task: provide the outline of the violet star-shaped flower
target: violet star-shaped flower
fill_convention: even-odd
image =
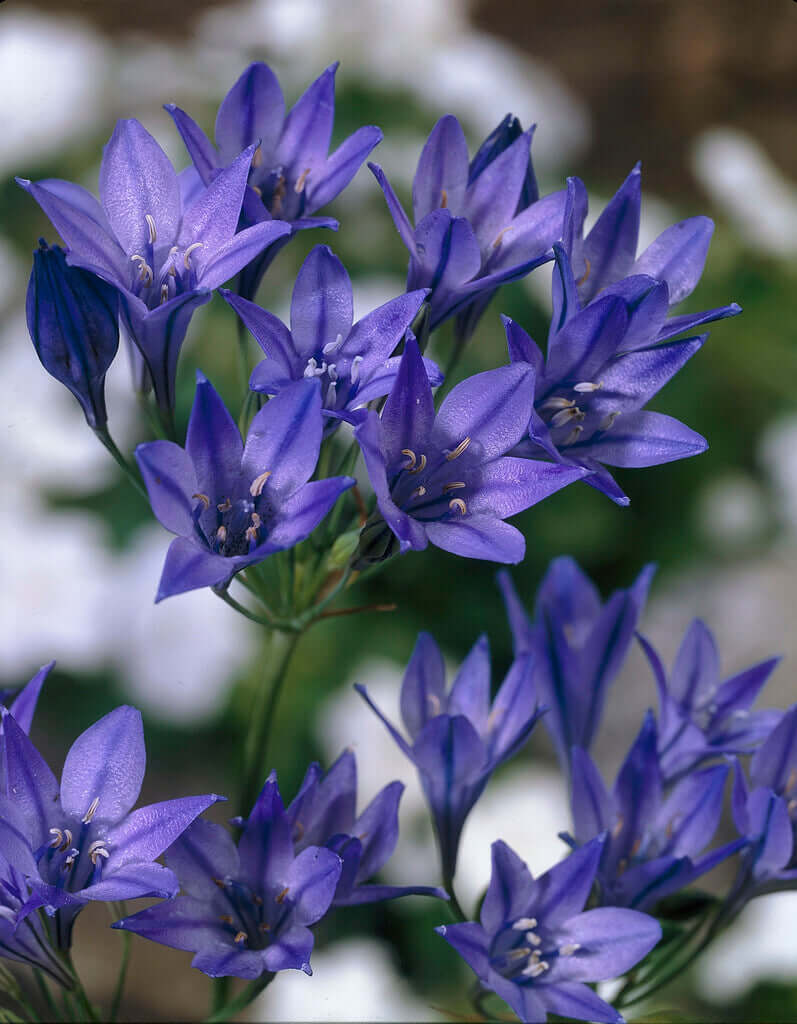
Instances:
[[[182,137],[199,178],[208,187],[223,168],[228,167],[246,147],[257,146],[248,175],[248,187],[241,220],[245,226],[276,218],[289,223],[291,232],[314,227],[338,228],[336,219],[311,216],[345,189],[369,153],[382,140],[382,130],[373,126],[360,127],[329,155],[333,123],[336,62],[312,83],[287,115],[280,85],[272,70],[264,62],[254,62],[245,70],[222,101],[215,123],[215,147],[188,114],[172,104],[166,105]],[[251,300],[269,263],[291,235],[286,235],[253,260],[240,277],[239,292]]]
[[[609,288],[581,310],[572,298],[553,314],[546,358],[528,334],[514,321],[504,318],[511,362],[530,363],[535,369],[534,411],[530,419],[528,437],[516,448],[516,454],[549,458],[591,470],[584,480],[619,504],[626,505],[630,502],[605,465],[636,468],[656,465],[699,454],[708,446],[704,438],[674,418],[642,408],[702,346],[707,334],[671,341],[658,338],[657,315],[661,307],[648,308],[647,297],[667,287],[649,277],[639,276],[627,279],[614,293]],[[566,253],[557,242],[554,281],[572,277]]]
[[[54,918],[55,942],[59,949],[69,949],[74,918],[89,901],[115,901],[147,896],[170,897],[178,891],[173,873],[154,861],[198,815],[220,798],[213,794],[167,801],[131,811],[141,789],[146,760],[140,712],[124,705],[107,714],[77,738],[68,752],[59,784],[35,746],[8,712],[3,720],[8,794],[0,797],[0,856],[26,878],[30,894],[18,914],[19,921],[43,906]]]
[[[415,175],[412,189],[414,228],[380,166],[369,164],[383,191],[396,228],[410,254],[407,289],[431,288],[431,329],[460,312],[459,328],[463,337],[471,332],[490,298],[500,284],[520,278],[551,258],[551,244],[561,237],[566,194],[563,190],[538,200],[529,154],[532,131],[516,135],[518,126],[510,117],[487,139],[470,163],[464,132],[456,118],[448,114],[437,122],[423,149]]]
[[[530,414],[533,389],[533,368],[526,366],[508,366],[478,374],[456,384],[435,414],[431,385],[415,339],[409,335],[397,374],[380,419],[374,411],[362,413],[355,431],[384,523],[374,522],[365,528],[361,547],[374,543],[372,536],[389,529],[396,538],[401,552],[424,549],[430,543],[455,554],[507,563],[521,561],[526,549],[522,533],[502,520],[528,508],[584,474],[581,468],[504,456],[523,435]]]
[[[750,711],[751,706],[780,660],[778,656],[765,660],[721,682],[718,651],[712,634],[701,620],[694,620],[683,639],[668,678],[660,657],[644,637],[639,638],[653,671],[659,693],[659,757],[664,777],[670,779],[683,774],[705,759],[718,755],[749,753],[772,731],[783,715],[779,710]]]
[[[629,589],[616,590],[604,604],[596,587],[572,558],[562,556],[552,561],[537,593],[533,623],[518,597],[508,572],[499,573],[498,579],[504,598],[514,642],[515,656],[530,654],[536,662],[536,682],[540,699],[549,709],[544,721],[564,770],[569,770],[570,752],[574,745],[588,750],[599,728],[608,688],[619,673],[633,639],[635,629],[645,604],[655,566],[646,566]]]
[[[728,765],[718,765],[691,773],[666,793],[658,761],[656,723],[650,711],[631,749],[621,767],[611,794],[605,787],[597,767],[584,750],[573,748],[571,804],[575,836],[562,835],[570,844],[587,844],[597,836],[605,836],[597,877],[602,905],[650,909],[665,897],[681,890],[743,846],[745,841],[734,841],[699,857],[713,837],[720,820]]]
[[[72,392],[80,404],[89,426],[101,430],[107,422],[105,399],[105,375],[117,352],[119,340],[119,300],[116,290],[93,273],[68,265],[63,250],[57,246],[50,247],[40,238],[39,249],[34,252],[33,266],[26,297],[27,326],[38,356],[45,369]]]
[[[305,377],[318,379],[321,385],[323,409],[333,411],[352,410],[388,393],[397,374],[400,358],[392,355],[417,313],[427,292],[423,289],[402,295],[384,304],[354,324],[351,281],[343,265],[327,246],[318,245],[312,250],[299,271],[293,291],[290,329],[271,313],[229,291],[222,292],[225,299],[237,312],[267,356],[253,370],[249,387],[256,391],[274,395],[291,382]],[[432,360],[423,360],[433,386],[442,383],[442,376]],[[330,433],[339,425],[340,419],[330,419],[325,432]]]
[[[532,658],[523,657],[516,659],[490,705],[490,656],[486,636],[479,639],[460,668],[448,693],[446,693],[445,668],[441,651],[430,634],[421,633],[404,676],[400,697],[401,715],[410,743],[397,730],[370,699],[364,686],[355,687],[379,717],[403,753],[415,764],[432,814],[439,845],[444,877],[447,883],[454,877],[460,835],[466,819],[497,766],[515,754],[525,742],[544,709],[538,707]]]
[[[398,806],[404,787],[400,781],[393,782],[381,789],[360,815],[356,814],[357,792],[357,773],[356,760],[352,751],[346,750],[324,775],[316,762],[309,767],[299,792],[285,812],[292,823],[295,850],[299,852],[310,846],[323,846],[336,852],[342,860],[342,870],[333,901],[333,906],[352,906],[408,895],[426,895],[446,899],[448,895],[438,887],[367,884],[369,879],[381,869],[393,852],[398,838]]]
[[[311,975],[310,957],[315,939],[309,927],[325,915],[334,897],[342,870],[342,859],[330,849],[310,845],[295,855],[292,836],[294,825],[284,808],[273,773],[263,788],[246,823],[237,848],[226,829],[203,820],[195,822],[166,853],[166,862],[180,880],[180,896],[117,922],[113,927],[125,929],[170,947],[195,952],[191,965],[212,977],[231,976],[250,979],[283,969],[300,969]]]
[[[750,765],[750,786],[746,782],[740,764],[736,765],[732,806],[734,819],[739,833],[745,838],[747,847],[742,856],[742,864],[735,889],[736,898],[741,902],[753,895],[797,887],[797,704],[783,714],[782,718],[752,757]]]
[[[261,222],[238,232],[238,223],[254,147],[245,149],[196,197],[183,206],[181,180],[158,143],[137,120],[121,120],[104,150],[100,173],[100,202],[79,185],[56,179],[33,182],[17,179],[39,204],[67,245],[69,262],[93,272],[119,290],[123,322],[146,362],[158,403],[164,411],[173,409],[177,358],[194,309],[209,300],[211,291],[231,278],[275,240],[290,233],[290,226],[280,221]]]
[[[604,907],[583,911],[591,890],[601,854],[601,841],[596,839],[535,879],[515,852],[501,840],[492,844],[492,872],[489,887],[481,908],[480,921],[443,926],[436,929],[472,968],[484,988],[494,991],[524,1022],[545,1022],[548,1012],[564,1018],[621,1024],[623,1017],[592,990],[588,983],[620,977],[643,958],[661,938],[661,927],[651,916],[634,910]]]
[[[226,585],[237,572],[305,539],[326,515],[342,492],[355,483],[351,477],[336,477],[307,483],[316,468],[322,436],[321,396],[317,381],[303,380],[293,384],[271,400],[252,419],[245,446],[235,422],[209,381],[199,374],[184,450],[170,441],[157,441],[137,446],[136,456],[156,518],[177,537],[169,547],[156,600],[197,588]]]

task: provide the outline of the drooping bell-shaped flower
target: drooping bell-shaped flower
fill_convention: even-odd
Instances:
[[[244,269],[239,280],[239,295],[252,300],[265,270],[278,251],[296,231],[316,227],[338,228],[337,220],[312,215],[338,195],[347,186],[370,152],[382,139],[382,131],[374,126],[360,127],[330,155],[329,150],[334,121],[335,77],[337,62],[329,67],[313,82],[286,115],[284,97],[275,73],[263,62],[253,62],[244,71],[221,103],[215,124],[215,145],[185,112],[172,104],[165,105],[182,137],[201,183],[206,187],[248,147],[256,146],[248,175],[248,186],[241,217],[243,227],[275,218],[289,223],[290,233],[273,242]]]
[[[496,289],[503,283],[518,279],[551,258],[551,244],[561,238],[566,194],[563,190],[539,200],[529,154],[533,130],[521,134],[517,120],[509,116],[485,141],[471,162],[463,130],[456,118],[448,114],[438,121],[425,145],[418,164],[412,189],[414,228],[380,166],[369,164],[381,187],[399,235],[410,253],[407,289],[431,288],[431,329],[457,313],[460,338],[467,338]]]
[[[415,317],[426,295],[424,289],[404,294],[384,304],[353,324],[353,301],[351,281],[342,263],[327,246],[319,245],[312,250],[299,271],[293,291],[290,329],[271,313],[229,291],[222,291],[223,296],[239,315],[267,356],[253,370],[249,387],[256,391],[274,395],[292,382],[306,378],[316,378],[321,386],[322,408],[331,412],[350,411],[388,393],[398,372],[400,358],[393,353]],[[433,386],[442,383],[442,375],[434,362],[425,358],[424,364]],[[337,418],[327,420],[326,433],[332,432],[341,422]]]
[[[275,240],[290,233],[290,225],[277,220],[254,224],[242,231],[237,231],[254,145],[245,149],[197,196],[191,196],[184,206],[180,178],[162,149],[137,120],[120,120],[104,150],[100,173],[100,202],[79,185],[54,178],[37,182],[17,179],[39,204],[66,243],[69,263],[95,273],[118,290],[123,323],[146,363],[158,403],[164,411],[173,410],[177,357],[194,310],[210,299],[211,291],[226,282]]]
[[[177,897],[116,922],[113,927],[124,929],[165,945],[195,953],[191,965],[212,977],[232,976],[253,979],[266,972],[297,968],[311,975],[310,958],[315,938],[309,926],[319,921],[330,907],[341,875],[343,860],[330,849],[311,844],[296,855],[292,836],[294,825],[284,808],[273,772],[264,786],[246,822],[237,847],[224,827],[202,820],[195,822],[166,853],[166,862],[177,877],[181,891]]]
[[[525,742],[544,709],[538,706],[532,658],[524,656],[517,658],[490,704],[490,657],[486,636],[478,639],[446,693],[445,667],[439,647],[430,634],[421,633],[404,676],[400,697],[401,715],[410,742],[396,729],[371,700],[363,686],[355,687],[383,722],[402,752],[415,764],[432,814],[440,850],[444,877],[449,883],[455,874],[459,838],[466,819],[497,766],[515,754]]]
[[[641,960],[662,937],[658,921],[636,910],[607,907],[583,910],[592,888],[601,854],[601,841],[597,839],[577,850],[536,880],[519,856],[501,840],[492,844],[492,877],[480,911],[480,921],[441,926],[436,929],[472,968],[484,989],[492,990],[509,1005],[522,1021],[535,1024],[546,1021],[549,1012],[562,1018],[621,1024],[624,1018],[595,993],[592,983],[619,977]]]
[[[245,444],[235,422],[209,381],[199,374],[184,450],[172,441],[157,441],[137,446],[136,456],[156,518],[177,537],[169,547],[156,600],[197,588],[226,585],[237,572],[305,539],[326,515],[341,493],[356,482],[350,477],[335,477],[308,483],[317,465],[323,430],[320,390],[316,380],[304,380],[291,384],[254,415]]]
[[[57,246],[49,247],[42,238],[33,258],[33,267],[27,291],[26,310],[28,329],[39,359],[46,370],[74,394],[82,408],[88,424],[94,429],[102,429],[107,421],[105,401],[105,375],[117,352],[119,340],[119,298],[115,289],[92,273],[69,265],[62,249]]]
[[[563,769],[568,771],[572,746],[589,749],[599,728],[607,692],[623,665],[645,604],[654,566],[646,566],[629,589],[617,589],[604,604],[595,585],[572,558],[564,556],[552,561],[537,592],[533,621],[520,601],[508,572],[501,572],[497,578],[504,597],[513,638],[516,656],[529,654],[535,659],[537,685],[540,699],[549,709],[544,721],[553,741]]]
[[[140,712],[124,705],[107,714],[77,738],[67,755],[59,784],[33,743],[8,712],[3,721],[8,791],[0,799],[0,856],[26,878],[29,893],[16,918],[22,920],[42,907],[54,916],[57,948],[69,949],[74,918],[89,901],[116,901],[149,896],[170,897],[178,890],[173,873],[154,861],[198,815],[220,798],[213,794],[166,801],[131,811],[140,793],[146,761]]]

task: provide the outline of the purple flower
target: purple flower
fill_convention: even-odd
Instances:
[[[42,686],[56,662],[52,661],[40,669],[20,691],[8,690],[0,690],[0,707],[7,707],[17,725],[25,734],[29,734],[33,718]],[[3,718],[0,710],[0,796],[8,796],[7,786],[6,755],[5,746],[3,742]]]
[[[39,204],[67,245],[69,262],[93,272],[119,290],[123,322],[145,360],[160,408],[173,410],[177,358],[193,311],[210,299],[210,292],[228,280],[275,240],[290,233],[290,226],[280,221],[267,221],[236,233],[254,146],[244,150],[199,196],[183,203],[181,180],[158,143],[136,120],[120,120],[104,150],[100,173],[100,203],[79,185],[53,178],[36,183],[17,179]]]
[[[484,988],[497,993],[524,1022],[544,1022],[549,1012],[561,1017],[620,1024],[624,1018],[590,989],[589,983],[619,977],[641,960],[661,938],[661,927],[652,917],[634,910],[611,908],[583,909],[592,887],[601,854],[601,840],[595,840],[572,854],[535,880],[524,862],[502,840],[492,844],[492,877],[480,912],[480,921],[443,926],[436,929],[472,968]]]
[[[318,382],[305,380],[293,384],[271,400],[253,417],[245,446],[237,426],[212,385],[200,373],[184,449],[166,440],[139,445],[135,454],[157,519],[177,537],[169,547],[156,600],[197,588],[225,586],[235,573],[307,538],[344,490],[354,485],[351,477],[336,477],[307,483],[316,468],[322,436],[321,398]]]
[[[320,920],[330,907],[340,878],[343,861],[332,850],[310,845],[295,855],[292,835],[294,824],[284,808],[273,772],[264,786],[247,821],[237,848],[226,830],[205,820],[196,821],[167,852],[165,860],[180,881],[180,896],[117,922],[113,927],[129,930],[161,944],[196,953],[191,965],[212,977],[231,976],[252,979],[266,972],[298,968],[311,975],[310,957],[315,939],[308,926]]]
[[[321,385],[323,409],[333,411],[352,410],[388,393],[397,375],[400,358],[392,354],[410,326],[426,295],[426,290],[407,293],[384,304],[353,325],[351,281],[343,265],[327,246],[318,245],[312,250],[299,272],[293,292],[290,329],[271,313],[229,291],[222,292],[225,299],[238,313],[266,355],[253,371],[249,387],[256,391],[275,394],[291,383],[304,377],[318,379]],[[423,360],[432,384],[436,386],[442,382],[442,376],[432,360]],[[339,425],[340,419],[332,419],[326,429],[329,434]]]
[[[644,636],[639,638],[654,673],[659,693],[659,757],[664,777],[669,779],[687,772],[702,761],[715,755],[749,753],[771,732],[783,715],[779,710],[750,711],[751,705],[779,662],[779,657],[770,658],[720,682],[719,657],[713,636],[702,621],[695,619],[685,634],[668,678],[658,654]]]
[[[11,714],[6,713],[3,720],[8,794],[0,797],[0,856],[27,880],[30,894],[16,916],[19,921],[43,906],[54,917],[55,943],[59,949],[69,949],[74,918],[89,901],[115,901],[147,896],[170,897],[178,890],[174,874],[154,861],[198,815],[220,798],[213,794],[167,801],[131,811],[141,789],[146,760],[140,712],[124,705],[107,714],[77,738],[66,757],[59,785],[43,758]]]
[[[487,139],[470,164],[464,132],[456,118],[448,114],[437,122],[422,152],[413,182],[414,228],[379,165],[369,164],[383,191],[396,227],[410,254],[407,289],[431,288],[431,329],[459,312],[458,327],[463,338],[473,330],[477,320],[500,284],[517,279],[551,258],[550,245],[561,237],[566,194],[563,190],[538,200],[529,154],[532,131],[520,134],[516,119],[508,118]]]
[[[115,289],[91,273],[68,265],[63,250],[57,246],[50,248],[42,238],[38,250],[34,252],[33,267],[27,291],[26,308],[28,329],[39,359],[47,372],[66,386],[78,399],[88,423],[94,429],[103,428],[107,421],[105,401],[105,375],[117,352],[119,339],[119,300]]]
[[[427,895],[447,899],[447,894],[437,887],[366,884],[370,878],[380,870],[392,854],[398,838],[398,806],[404,787],[399,781],[393,782],[382,789],[360,815],[356,816],[357,784],[357,769],[354,753],[347,749],[324,775],[316,762],[309,767],[299,792],[287,809],[287,815],[291,822],[295,850],[299,852],[310,846],[323,846],[336,852],[342,860],[342,870],[333,901],[333,906],[348,906],[374,902],[406,895]]]
[[[655,567],[647,566],[628,590],[616,590],[604,604],[594,584],[571,557],[561,557],[552,561],[537,593],[534,620],[530,621],[507,572],[498,575],[513,636],[516,656],[530,654],[536,662],[536,681],[541,701],[549,707],[545,722],[563,769],[569,769],[571,747],[589,748],[598,730],[608,689],[622,667],[646,600],[649,586]]]
[[[247,192],[242,213],[243,224],[252,224],[277,218],[290,223],[290,233],[307,228],[328,227],[336,230],[339,224],[332,218],[311,216],[338,195],[347,186],[369,153],[382,140],[382,130],[373,126],[361,127],[329,155],[329,147],[333,127],[336,62],[313,82],[286,116],[283,95],[275,74],[264,62],[254,62],[244,71],[220,105],[215,126],[215,147],[192,119],[176,105],[166,105],[182,137],[201,183],[209,187],[221,170],[231,165],[245,147],[256,146],[249,171]],[[244,270],[240,282],[240,295],[252,299],[266,268],[290,234],[271,245]]]
[[[544,709],[538,707],[531,658],[517,658],[490,705],[490,657],[486,636],[479,639],[463,663],[447,694],[442,653],[429,633],[421,633],[404,676],[400,698],[401,716],[410,740],[409,744],[370,699],[364,686],[355,687],[383,722],[402,751],[415,764],[432,814],[440,849],[444,877],[447,883],[454,877],[460,835],[466,819],[496,767],[516,753],[525,742]]]
[[[529,422],[528,437],[515,451],[530,457],[548,457],[592,471],[584,480],[620,505],[630,502],[605,465],[625,467],[652,466],[698,454],[707,448],[705,439],[674,418],[642,408],[702,346],[707,334],[673,341],[661,339],[658,325],[666,310],[666,283],[659,284],[651,277],[639,276],[625,280],[616,290],[608,289],[581,310],[574,299],[553,313],[546,357],[523,329],[507,317],[504,321],[511,361],[535,367],[534,411]],[[558,243],[553,247],[556,255],[555,284],[573,276],[564,249]]]
[[[650,909],[661,899],[682,889],[742,847],[743,841],[731,842],[699,858],[719,825],[728,766],[720,765],[697,771],[681,780],[666,794],[657,755],[657,731],[654,716],[649,712],[631,749],[621,767],[611,794],[605,787],[597,767],[586,752],[575,746],[572,752],[572,790],[571,803],[575,837],[562,836],[574,845],[588,844],[597,836],[605,836],[596,878],[600,887],[600,902],[605,905]]]
[[[743,772],[737,762],[732,805],[736,827],[747,842],[739,878],[736,888],[740,902],[754,894],[797,887],[797,858],[795,838],[797,834],[797,705],[792,705],[752,757],[750,768],[750,787],[746,783]]]
[[[526,550],[522,533],[502,520],[524,510],[584,474],[583,469],[503,456],[522,436],[530,414],[533,389],[533,369],[527,366],[510,366],[474,375],[454,387],[435,414],[431,385],[415,339],[408,336],[400,366],[380,419],[375,412],[362,413],[355,431],[384,523],[373,522],[364,530],[360,557],[367,562],[367,545],[385,547],[379,537],[389,529],[396,538],[401,552],[424,549],[430,543],[455,554],[507,563],[521,561]],[[387,554],[394,544],[388,533]]]
[[[72,982],[53,947],[47,924],[39,915],[27,915],[20,921],[20,914],[29,896],[29,889],[23,870],[36,869],[25,854],[18,866],[10,864],[4,857],[0,856],[0,957],[41,969],[51,978],[66,988],[72,988]]]

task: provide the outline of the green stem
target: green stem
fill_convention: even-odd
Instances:
[[[43,972],[38,969],[33,969],[34,978],[39,991],[54,1021],[60,1021],[61,1017],[56,1003],[50,990]]]
[[[130,482],[139,493],[148,501],[147,493],[136,470],[129,463],[113,440],[107,428],[103,427],[94,430],[96,436],[108,451],[125,474]]]
[[[235,599],[224,589],[217,589],[211,588],[216,595],[236,611],[251,621],[270,629],[274,628],[275,621],[268,612],[264,611],[267,617],[266,618],[259,616],[247,608]]]
[[[284,644],[282,651],[278,653],[270,687],[265,703],[261,703],[261,694],[258,692],[251,718],[252,724],[246,741],[243,781],[238,803],[239,812],[244,816],[248,815],[263,784],[267,764],[268,746],[273,720],[281,691],[288,673],[290,662],[300,639],[301,632],[286,635],[278,633],[272,635],[273,645]]]
[[[214,979],[212,986],[211,997],[211,1010],[209,1019],[212,1019],[214,1014],[219,1013],[228,1001],[231,981],[231,976],[224,976]]]
[[[131,933],[125,930],[121,931],[122,939],[122,954],[117,979],[111,1004],[109,1020],[114,1023],[117,1019],[120,1008],[129,965],[131,946]],[[125,917],[124,905],[120,905],[120,917]]]
[[[252,1001],[268,986],[276,975],[272,973],[265,973],[245,987],[238,996],[214,1012],[205,1019],[205,1024],[219,1024],[226,1021],[234,1014],[249,1006]]]
[[[239,353],[238,365],[239,367],[239,379],[242,391],[246,395],[249,391],[249,361],[248,332],[246,327],[241,319],[237,317],[237,337]]]
[[[457,922],[462,923],[471,920],[465,914],[456,896],[453,884],[453,879],[445,878],[443,886],[448,893],[450,898],[447,904],[447,908]]]

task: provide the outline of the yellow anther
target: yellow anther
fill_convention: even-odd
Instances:
[[[446,456],[447,461],[452,461],[462,455],[471,443],[471,439],[468,435],[459,443],[453,451],[449,452]]]
[[[63,835],[63,843],[59,848],[59,852],[64,852],[72,845],[73,839],[72,833],[70,829],[65,829]]]
[[[56,828],[50,828],[49,833],[54,837],[48,845],[52,847],[56,847],[60,846],[63,841],[63,833],[60,829]]]
[[[154,244],[157,239],[157,234],[155,222],[153,216],[150,214],[146,214],[145,217],[149,232],[149,238],[150,244]]]
[[[402,467],[406,470],[412,470],[415,466],[417,462],[417,458],[415,454],[412,450],[408,449],[402,449],[401,454],[405,456],[410,460],[408,465]]]
[[[305,187],[306,180],[311,170],[309,167],[304,169],[299,178],[295,183],[294,190],[297,194],[301,194]]]
[[[257,168],[262,164],[263,158],[261,147],[262,146],[258,145],[253,153],[250,166],[253,168]]]
[[[285,887],[278,895],[276,898],[276,902],[280,904],[283,902],[289,891],[289,887]]]
[[[98,856],[106,859],[110,857],[110,853],[106,847],[104,840],[97,840],[90,845],[88,851],[89,857],[93,865],[96,866]]]
[[[256,512],[252,512],[251,517],[252,527],[256,529],[260,528],[262,521],[260,515]]]
[[[224,512],[229,511],[232,507],[229,498],[224,498],[223,502],[217,504],[217,511]]]
[[[583,276],[576,281],[576,285],[580,286],[586,282],[589,277],[591,269],[591,264],[589,259],[585,257],[584,260],[586,268]]]
[[[417,465],[413,468],[408,471],[412,474],[417,474],[423,471],[427,464],[427,458],[425,454],[421,454]]]
[[[198,500],[202,504],[205,509],[209,508],[210,502],[209,497],[203,493],[200,492],[192,494],[192,499]]]
[[[449,507],[452,511],[456,511],[463,515],[467,514],[467,507],[465,501],[460,498],[454,498],[449,503]]]
[[[250,493],[252,497],[257,497],[261,495],[267,480],[271,475],[271,471],[264,471],[255,478],[250,486]]]
[[[234,944],[241,945],[248,941],[248,937],[245,931],[239,931],[234,938]]]
[[[511,226],[507,226],[499,233],[495,239],[492,244],[492,248],[495,249],[500,245],[503,238],[507,232],[511,230]]]
[[[259,187],[255,185],[250,185],[249,187],[255,192],[258,197],[262,199],[262,189]]]
[[[233,917],[230,915],[225,914],[220,916],[220,920],[224,923],[230,925],[234,924]]]
[[[461,481],[455,481],[448,483],[443,486],[443,492],[447,493],[454,490],[461,489],[466,487],[465,483]]]
[[[448,198],[446,189],[441,189],[441,195],[440,208],[445,209],[448,205]]]
[[[183,261],[186,269],[191,269],[190,259],[191,253],[197,249],[204,246],[204,243],[197,241],[187,247],[184,253]]]

